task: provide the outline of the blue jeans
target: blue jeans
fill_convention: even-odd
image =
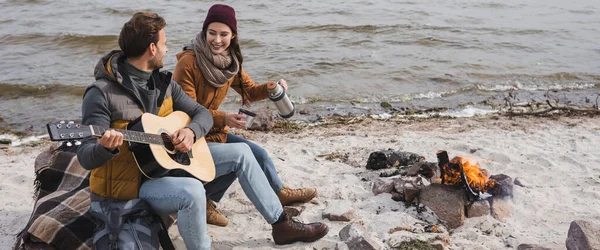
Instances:
[[[229,133],[227,136],[227,140],[226,143],[244,143],[248,145],[261,168],[265,175],[271,187],[276,194],[283,189],[283,184],[279,177],[272,160],[264,149],[258,145],[244,138]],[[225,193],[227,189],[235,179],[233,175],[226,178],[220,179],[221,185],[220,184],[221,189],[216,191],[208,197],[209,199],[217,202],[221,200]],[[229,185],[225,184],[229,181]]]
[[[140,191],[140,197],[148,202],[158,214],[170,214],[177,213],[179,232],[189,250],[200,249],[210,249],[211,243],[207,233],[206,218],[206,198],[215,192],[220,192],[225,182],[219,182],[232,173],[239,179],[242,188],[246,195],[269,224],[275,223],[284,211],[276,195],[268,184],[266,178],[248,145],[241,143],[232,144],[210,143],[208,145],[214,161],[216,170],[216,179],[205,186],[199,180],[189,177],[164,177],[145,181],[142,185]],[[209,185],[215,181],[221,185]]]

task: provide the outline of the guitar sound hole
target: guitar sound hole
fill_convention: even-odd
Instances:
[[[188,166],[191,162],[189,157],[187,153],[177,152],[174,154],[169,154],[170,157],[175,161],[180,164]]]
[[[175,149],[174,145],[173,145],[172,141],[171,136],[165,133],[161,133],[161,137],[163,141],[165,148],[170,151],[174,151]]]

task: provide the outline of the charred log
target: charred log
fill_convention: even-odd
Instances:
[[[367,163],[366,168],[374,170],[395,167],[412,165],[418,162],[424,161],[426,159],[424,157],[410,152],[396,151],[389,149],[380,151],[372,152],[369,157]]]

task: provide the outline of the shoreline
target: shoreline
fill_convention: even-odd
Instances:
[[[492,116],[467,118],[391,118],[383,120],[330,117],[329,123],[269,132],[235,131],[264,147],[274,160],[282,180],[291,187],[315,186],[319,189],[319,197],[307,204],[299,219],[306,221],[323,221],[330,226],[330,233],[322,240],[312,243],[300,243],[275,247],[279,249],[318,248],[333,249],[340,240],[337,233],[349,222],[334,222],[322,218],[322,212],[334,204],[349,203],[355,210],[355,221],[362,222],[372,235],[387,245],[403,237],[401,232],[390,233],[390,229],[398,227],[412,227],[422,221],[413,209],[393,200],[389,194],[372,195],[371,188],[372,177],[376,172],[365,169],[366,160],[371,152],[389,148],[417,153],[434,162],[436,150],[445,149],[452,155],[465,155],[480,161],[482,168],[488,169],[491,174],[505,174],[521,180],[525,187],[514,186],[513,217],[500,222],[489,216],[467,219],[463,226],[450,232],[448,249],[513,249],[523,243],[540,244],[556,249],[564,249],[569,223],[577,219],[600,221],[600,169],[596,168],[600,155],[595,146],[600,139],[600,124],[597,116],[585,116],[518,117]],[[0,204],[4,208],[0,215],[0,248],[11,247],[13,235],[23,228],[29,217],[33,204],[33,162],[38,153],[47,147],[47,143],[0,148],[0,159],[2,166],[0,193],[4,198]],[[270,227],[248,201],[237,181],[228,191],[218,207],[230,220],[230,226],[223,228],[208,226],[214,249],[274,249],[270,234]],[[181,246],[182,242],[174,226],[170,231],[177,245]],[[348,155],[345,157],[322,157],[325,155]],[[416,232],[412,237],[421,236]]]

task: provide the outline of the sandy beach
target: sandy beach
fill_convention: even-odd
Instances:
[[[398,227],[414,227],[424,222],[413,207],[405,207],[404,203],[393,201],[390,194],[373,195],[371,188],[375,172],[364,167],[371,152],[388,148],[416,153],[426,157],[427,161],[436,162],[436,152],[442,148],[452,155],[463,155],[479,161],[480,165],[492,174],[505,174],[520,180],[524,186],[514,186],[513,217],[500,221],[488,216],[467,219],[464,225],[449,232],[449,244],[446,249],[515,249],[521,243],[539,244],[555,249],[564,249],[570,222],[579,219],[600,222],[600,146],[600,125],[598,117],[546,117],[510,118],[503,116],[482,117],[453,119],[440,118],[416,119],[397,118],[384,120],[364,119],[349,123],[310,127],[285,133],[236,131],[263,146],[272,156],[284,183],[292,187],[314,186],[318,188],[318,198],[304,205],[305,209],[298,218],[304,221],[323,221],[330,226],[330,233],[321,240],[310,244],[300,243],[284,246],[274,246],[271,235],[271,226],[266,223],[245,196],[237,181],[217,206],[230,220],[230,224],[224,228],[209,226],[214,249],[334,249],[340,240],[338,232],[350,222],[330,221],[322,218],[322,212],[334,204],[346,204],[356,212],[353,221],[363,223],[370,233],[388,248],[404,236],[403,232],[390,233],[390,229]],[[24,227],[28,220],[33,206],[34,158],[43,150],[47,145],[7,147],[0,149],[0,249],[9,249],[16,233]],[[179,249],[185,249],[175,227],[170,231]],[[419,237],[417,232],[410,237]]]

